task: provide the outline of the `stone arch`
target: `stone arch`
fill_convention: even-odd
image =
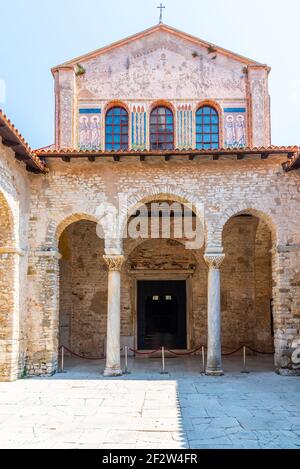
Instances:
[[[19,306],[17,282],[18,282],[18,270],[19,260],[15,242],[15,225],[13,213],[7,198],[4,193],[0,190],[0,381],[10,381],[16,379],[18,375],[19,359]]]
[[[0,248],[11,247],[15,247],[15,242],[16,241],[15,234],[15,224],[12,210],[9,203],[7,198],[4,193],[0,190],[0,212],[1,216],[0,223]]]
[[[204,220],[204,207],[194,195],[182,189],[175,186],[166,185],[164,186],[152,186],[149,190],[141,192],[137,191],[128,197],[125,206],[121,208],[119,227],[120,238],[123,237],[126,229],[127,223],[130,217],[141,205],[157,201],[170,201],[177,202],[192,209],[203,224],[205,233],[206,235],[206,226]]]
[[[106,116],[107,112],[111,109],[115,107],[121,107],[125,109],[127,112],[129,117],[130,113],[130,110],[128,105],[126,102],[119,100],[113,100],[111,101],[110,101],[105,105],[103,115],[104,113],[104,117]]]
[[[274,246],[278,241],[279,235],[277,226],[273,216],[269,213],[259,208],[251,207],[240,204],[239,206],[229,207],[223,211],[223,213],[214,219],[210,221],[208,228],[208,246],[222,246],[222,237],[224,228],[226,224],[231,219],[238,215],[247,214],[252,215],[265,222],[269,228],[272,234],[272,239]]]
[[[57,243],[58,243],[61,235],[66,228],[70,225],[77,222],[82,220],[91,221],[97,223],[98,223],[98,221],[97,216],[84,213],[75,213],[62,220],[59,224],[56,229],[55,238]]]
[[[150,116],[153,110],[157,107],[162,106],[167,108],[172,111],[174,119],[174,126],[175,124],[175,119],[176,111],[175,107],[170,101],[166,100],[157,100],[153,102],[152,102],[149,109],[149,116]]]
[[[89,356],[102,356],[103,343],[106,331],[107,285],[107,271],[104,259],[104,239],[97,236],[95,221],[94,217],[78,215],[72,216],[63,222],[59,227],[60,236],[59,245],[60,258],[58,268],[59,308],[57,316],[58,320],[56,327],[55,334],[58,339],[55,343],[55,347],[64,345],[77,353]],[[100,346],[98,350],[96,344]]]
[[[241,206],[228,209],[219,220],[218,234],[220,234],[225,255],[225,260],[222,266],[222,273],[224,292],[227,301],[233,303],[234,307],[228,309],[233,315],[231,320],[235,321],[244,314],[240,329],[236,328],[239,332],[239,346],[241,341],[257,349],[268,353],[273,349],[274,343],[277,352],[276,340],[272,332],[272,325],[277,314],[274,299],[278,297],[278,260],[277,247],[278,232],[275,220],[270,213],[257,208],[245,208]],[[236,218],[244,215],[252,216],[248,219]],[[231,292],[227,299],[226,289]],[[231,239],[225,236],[235,236]],[[232,243],[230,248],[228,242]]]

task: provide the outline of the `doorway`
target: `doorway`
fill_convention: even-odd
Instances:
[[[186,286],[186,281],[138,281],[138,286],[137,290],[138,294],[137,306],[138,318],[138,348],[141,350],[150,350],[159,348],[163,346],[170,349],[181,349],[183,350],[187,348],[187,341]]]

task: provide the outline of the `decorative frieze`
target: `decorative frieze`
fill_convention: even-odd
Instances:
[[[80,150],[94,151],[101,150],[102,146],[102,142],[101,140],[102,136],[101,125],[101,116],[102,110],[99,108],[94,108],[80,108],[79,111],[78,136],[78,146]]]
[[[193,114],[191,105],[180,105],[177,109],[177,147],[180,149],[189,149],[193,147]]]
[[[131,145],[133,150],[145,150],[147,145],[147,115],[145,111],[145,106],[133,106],[131,117],[132,122],[131,123]]]
[[[244,148],[247,144],[247,129],[246,112],[246,108],[224,108],[224,146],[227,148]]]

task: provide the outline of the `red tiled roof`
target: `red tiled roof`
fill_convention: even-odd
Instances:
[[[188,149],[178,149],[162,151],[156,150],[126,150],[110,151],[88,150],[80,150],[72,148],[50,149],[41,149],[36,151],[37,155],[45,157],[57,157],[68,156],[72,158],[93,156],[97,157],[130,156],[162,156],[185,155],[191,156],[204,155],[220,156],[225,155],[241,155],[258,154],[265,155],[280,154],[284,155],[287,154],[290,158],[300,150],[299,146],[267,146],[269,147],[226,148],[222,148],[210,150]]]
[[[28,144],[20,133],[15,127],[13,123],[6,116],[0,108],[0,135],[2,138],[2,143],[3,145],[11,148],[14,152],[16,158],[20,161],[24,161],[28,170],[32,172],[46,172],[46,167],[44,163],[39,156],[34,153]]]

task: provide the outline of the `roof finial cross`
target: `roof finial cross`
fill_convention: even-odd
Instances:
[[[163,23],[163,9],[167,8],[161,3],[160,6],[157,7],[157,9],[160,9],[160,13],[159,24]]]

